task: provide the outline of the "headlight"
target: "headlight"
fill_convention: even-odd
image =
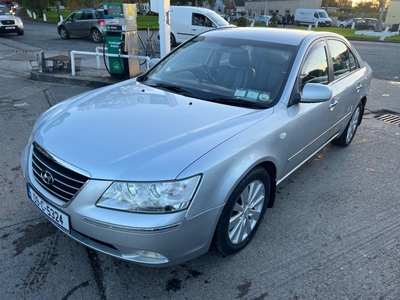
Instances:
[[[97,206],[125,211],[147,213],[167,213],[179,211],[188,208],[200,181],[201,175],[178,181],[156,182],[115,182],[111,185],[97,202]]]

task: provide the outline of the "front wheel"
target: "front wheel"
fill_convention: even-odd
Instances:
[[[269,202],[270,192],[270,177],[267,171],[262,168],[256,168],[247,174],[236,187],[224,207],[217,225],[214,236],[214,243],[219,252],[224,255],[228,255],[236,253],[242,250],[252,239],[262,220]]]
[[[70,37],[70,36],[66,28],[65,27],[61,27],[59,30],[59,33],[62,39],[69,39]]]
[[[17,32],[17,35],[20,36],[24,35],[24,30],[21,30]]]
[[[360,103],[356,108],[349,122],[344,131],[338,138],[333,140],[332,143],[343,147],[347,147],[352,141],[354,137],[361,120],[362,116],[362,104]]]

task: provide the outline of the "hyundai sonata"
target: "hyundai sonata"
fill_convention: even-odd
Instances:
[[[67,235],[89,247],[116,257],[145,265],[166,266],[177,264],[204,254],[213,245],[224,255],[234,254],[243,249],[253,238],[267,209],[274,204],[276,186],[331,141],[340,146],[349,146],[362,120],[372,73],[369,66],[346,39],[338,34],[277,28],[229,28],[213,30],[199,35],[181,45],[141,76],[79,95],[57,104],[39,117],[21,157],[21,163],[30,200],[51,222]]]

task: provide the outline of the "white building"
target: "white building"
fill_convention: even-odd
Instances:
[[[283,16],[292,15],[294,14],[297,8],[321,8],[322,0],[276,0],[256,1],[247,0],[245,3],[245,9],[249,16],[267,15],[271,15],[274,11]]]

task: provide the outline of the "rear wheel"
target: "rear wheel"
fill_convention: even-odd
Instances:
[[[252,239],[262,220],[269,202],[270,192],[270,178],[268,172],[262,168],[256,168],[247,174],[236,187],[225,205],[218,222],[214,236],[214,243],[220,253],[224,255],[228,255],[236,253],[242,250]]]
[[[94,42],[99,43],[103,41],[103,38],[99,30],[95,29],[94,28],[91,32],[91,37]]]
[[[64,27],[60,27],[59,32],[60,35],[62,39],[69,39],[70,37],[70,36],[66,28]]]
[[[360,103],[356,108],[347,126],[344,131],[338,138],[333,140],[332,143],[343,147],[347,147],[352,141],[354,137],[361,119],[362,117],[362,104]]]
[[[176,45],[176,40],[173,34],[171,32],[170,37],[170,46],[173,47]]]

